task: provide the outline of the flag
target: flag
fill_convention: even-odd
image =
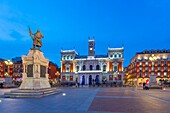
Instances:
[[[28,26],[29,32],[31,36],[32,34],[30,27]]]

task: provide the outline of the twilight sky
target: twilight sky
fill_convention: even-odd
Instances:
[[[96,49],[96,54],[107,54],[108,45],[111,47],[122,47],[122,43],[123,41],[125,50],[124,54],[125,56],[124,67],[127,66],[133,56],[138,52],[142,51],[146,49],[170,49],[170,0],[35,0],[1,0],[0,3],[0,58],[9,59],[18,56],[26,55],[32,46],[32,40],[29,35],[28,30],[28,25],[30,26],[32,31],[35,32],[39,28],[44,36],[43,42],[43,46],[41,49],[44,53],[45,57],[56,63],[60,66],[60,52],[61,48],[66,49],[74,49],[75,46],[76,51],[82,55],[87,55],[87,47],[88,37],[95,37]]]

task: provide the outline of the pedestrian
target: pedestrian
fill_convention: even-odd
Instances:
[[[93,78],[93,84],[92,82],[94,88],[95,84],[95,80]]]
[[[76,84],[76,87],[78,87],[78,83],[77,78],[75,84],[76,82],[75,86]]]
[[[145,87],[146,83],[144,81],[143,85],[143,89],[145,89]]]

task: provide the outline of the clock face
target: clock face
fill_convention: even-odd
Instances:
[[[93,48],[90,48],[90,50],[93,50]]]

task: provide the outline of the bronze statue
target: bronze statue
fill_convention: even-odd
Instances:
[[[38,31],[34,34],[32,33],[30,27],[29,29],[29,33],[31,37],[33,40],[33,48],[31,49],[36,49],[37,46],[39,51],[41,49],[39,48],[43,45],[42,44],[41,38],[45,38],[44,37],[40,31],[41,30],[36,30]]]

